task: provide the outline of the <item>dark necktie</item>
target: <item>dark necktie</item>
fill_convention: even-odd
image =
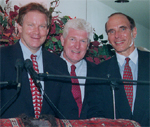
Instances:
[[[81,93],[80,86],[78,85],[72,85],[72,91],[71,89],[74,98],[77,104],[78,108],[79,114],[78,114],[80,118],[80,115],[82,107]],[[70,75],[72,76],[76,76],[75,69],[76,69],[75,65],[72,65],[71,67],[71,71]],[[72,78],[71,80],[73,84],[79,84],[79,83],[78,79],[74,79]]]
[[[133,85],[124,85],[124,87],[128,101],[131,108],[131,112],[132,111],[132,107],[133,97]],[[124,69],[123,79],[132,80],[133,80],[133,78],[130,66],[129,67],[129,62],[130,58],[126,58],[125,61],[126,59],[126,63]]]
[[[40,92],[35,85],[35,84],[32,79],[31,77],[29,80],[30,81],[30,85],[32,96],[33,103],[34,107],[35,115],[36,118],[39,118],[42,106],[42,97]],[[38,73],[39,73],[38,66],[38,62],[37,64],[36,58],[37,56],[32,54],[31,57],[31,58],[33,65],[34,70]]]

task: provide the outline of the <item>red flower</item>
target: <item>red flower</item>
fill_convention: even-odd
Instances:
[[[14,5],[14,9],[15,11],[19,10],[19,7],[16,5]]]
[[[15,18],[18,14],[17,12],[10,11],[10,13],[9,14],[11,19]]]
[[[97,41],[94,41],[90,43],[95,46],[99,46],[100,44],[101,43]]]
[[[95,64],[99,64],[100,63],[100,59],[96,57],[94,59]]]
[[[7,4],[9,0],[6,0],[6,4]]]
[[[86,57],[87,60],[91,62],[94,62],[92,57]]]

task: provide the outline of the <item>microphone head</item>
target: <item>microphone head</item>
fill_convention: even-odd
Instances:
[[[19,59],[17,59],[15,65],[16,68],[18,68],[18,67],[22,69],[23,69],[24,65],[24,64],[23,60]]]
[[[25,67],[26,69],[33,68],[33,64],[31,60],[30,59],[26,59],[24,62]]]

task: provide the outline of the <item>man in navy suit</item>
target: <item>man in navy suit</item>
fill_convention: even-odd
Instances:
[[[118,84],[115,88],[115,102],[116,118],[119,119],[119,118],[135,120],[135,121],[140,123],[143,126],[149,126],[150,124],[149,112],[150,108],[149,106],[150,102],[150,83],[149,85],[150,77],[150,54],[149,52],[141,51],[136,48],[134,42],[135,37],[136,39],[137,31],[134,20],[130,17],[124,14],[120,13],[115,13],[111,15],[110,15],[107,22],[105,26],[108,37],[109,42],[113,47],[115,50],[116,54],[110,59],[98,65],[95,69],[97,73],[97,76],[101,78],[107,78],[119,80],[119,79],[123,79],[123,75],[125,63],[126,63],[125,58],[130,58],[129,64],[133,76],[133,80],[141,81],[145,81],[148,83],[137,82],[139,83],[134,83],[133,88],[133,98],[131,107],[130,107],[126,94],[125,89],[123,84],[116,82]],[[90,109],[88,113],[88,117],[99,117],[114,118],[113,101],[112,91],[110,85],[111,84],[106,83],[107,84],[103,85],[104,83],[98,82],[100,85],[89,87],[89,101]]]
[[[77,19],[72,19],[68,21],[65,25],[63,30],[63,34],[61,37],[61,43],[63,47],[63,52],[62,52],[60,57],[65,60],[68,66],[68,72],[71,73],[71,66],[74,65],[75,65],[76,69],[75,70],[76,76],[81,76],[85,77],[92,76],[92,67],[96,65],[95,64],[87,61],[84,58],[85,55],[89,47],[90,41],[90,39],[92,35],[92,28],[91,24],[87,22],[83,19],[75,18]],[[88,106],[86,102],[86,98],[87,99],[85,96],[86,92],[86,85],[90,84],[90,81],[85,79],[77,79],[80,85],[79,86],[79,94],[81,94],[81,98],[80,100],[82,104],[82,109],[78,108],[77,104],[73,95],[72,88],[73,85],[68,85],[64,87],[64,91],[67,91],[62,95],[64,96],[60,96],[64,99],[61,99],[62,103],[61,107],[63,114],[71,119],[86,119],[87,117],[87,112]]]
[[[48,10],[40,4],[36,3],[30,3],[20,8],[19,12],[18,23],[18,28],[19,34],[21,38],[17,43],[11,46],[5,47],[0,48],[0,82],[9,81],[16,81],[17,75],[17,71],[15,67],[16,61],[19,59],[23,61],[27,59],[31,59],[29,55],[33,54],[37,56],[37,61],[38,65],[39,73],[44,73],[60,75],[65,75],[69,74],[67,70],[67,66],[65,62],[60,57],[53,54],[45,50],[42,46],[46,39],[49,29],[51,19]],[[1,88],[1,97],[0,104],[1,114],[1,118],[6,118],[17,117],[22,114],[25,114],[30,117],[35,117],[35,114],[33,104],[31,91],[30,84],[29,80],[30,76],[26,69],[23,69],[22,72],[21,85],[20,90],[15,85],[11,85],[5,86]],[[62,80],[53,79],[42,82],[41,80],[41,85],[43,90],[40,94],[42,95],[42,108],[39,114],[50,114],[56,117],[61,118],[66,118],[62,113],[58,111],[58,106],[60,99],[60,95],[63,85],[64,85]],[[19,90],[19,93],[15,97],[11,99],[17,92]],[[47,97],[44,95],[47,94]]]

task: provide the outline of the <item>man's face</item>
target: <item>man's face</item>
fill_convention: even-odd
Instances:
[[[120,14],[117,14],[109,18],[108,22],[107,23],[107,31],[109,43],[112,45],[116,52],[122,55],[127,56],[131,54],[133,52],[134,48],[134,39],[136,36],[137,32],[136,27],[132,30],[131,31],[130,24],[130,23],[126,17]]]
[[[33,53],[36,53],[39,49],[40,47],[44,42],[45,41],[49,30],[47,28],[47,20],[46,15],[41,13],[38,11],[32,11],[28,12],[24,17],[23,20],[23,24],[22,26],[18,25],[18,29],[21,36],[21,40],[24,45]]]
[[[63,36],[61,36],[61,41],[62,45],[64,48],[64,53],[63,55],[66,60],[72,64],[75,64],[80,61],[84,57],[89,46],[88,41],[88,33],[82,30],[77,30],[70,28],[67,36],[65,37],[67,38],[63,38]]]

